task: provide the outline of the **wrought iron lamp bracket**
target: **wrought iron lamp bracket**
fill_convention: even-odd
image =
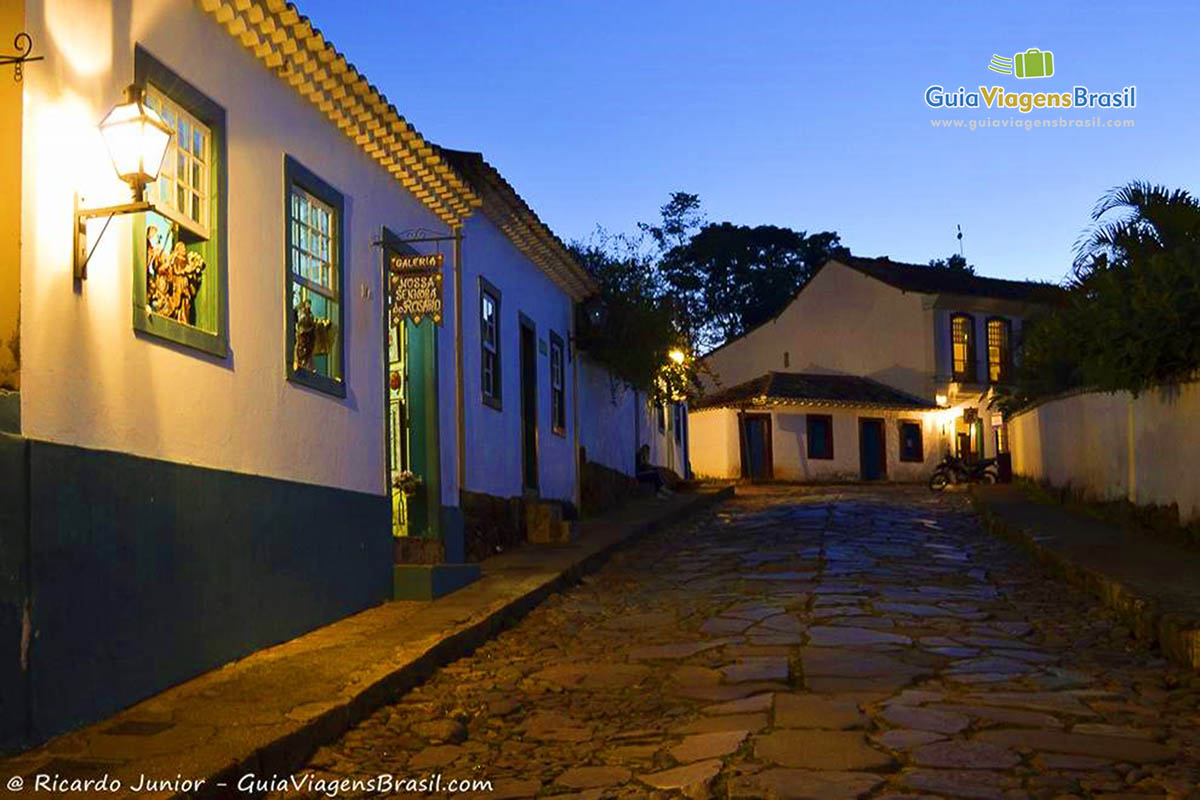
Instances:
[[[33,43],[32,38],[27,32],[20,32],[14,39],[15,55],[0,54],[0,66],[12,65],[14,69],[14,80],[18,82],[23,81],[23,65],[28,62],[45,60],[42,56],[31,56]]]
[[[114,216],[118,216],[144,212],[154,210],[152,202],[142,201],[103,207],[83,209],[79,208],[79,196],[75,195],[74,220],[73,273],[75,280],[86,280],[88,263]],[[88,246],[87,225],[88,220],[106,216],[105,222],[97,239],[89,250]]]
[[[450,234],[442,234],[434,230],[423,228],[416,228],[403,231],[395,235],[398,240],[404,244],[427,242],[436,242],[462,240],[464,237],[459,229]],[[381,239],[371,243],[375,247],[382,247],[387,243]]]

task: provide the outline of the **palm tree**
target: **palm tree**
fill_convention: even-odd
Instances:
[[[1200,200],[1187,191],[1141,181],[1135,181],[1111,189],[1098,201],[1091,214],[1093,223],[1076,242],[1073,274],[1076,282],[1082,284],[1098,272],[1111,268],[1129,268],[1148,257],[1200,243]]]
[[[1077,364],[1072,381],[1104,390],[1127,389],[1135,393],[1155,385],[1194,380],[1200,367],[1200,200],[1185,190],[1137,181],[1107,191],[1092,211],[1093,223],[1077,241],[1068,305],[1061,311],[1068,323],[1057,330],[1077,341],[1056,344],[1058,353],[1070,353]]]

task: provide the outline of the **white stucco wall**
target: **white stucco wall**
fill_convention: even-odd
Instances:
[[[668,404],[666,408],[664,429],[659,429],[657,412],[644,392],[637,392],[639,415],[637,426],[638,448],[644,445],[650,445],[649,461],[651,465],[669,468],[681,476],[686,476],[688,439],[686,407],[683,413],[684,426],[678,443],[675,439],[676,421],[672,405]]]
[[[436,219],[320,113],[193,4],[176,0],[139,0],[116,4],[63,0],[27,0],[27,26],[45,61],[25,70],[22,286],[22,430],[28,437],[374,493],[384,492],[383,370],[379,250],[371,247],[385,225],[394,230],[441,227]],[[133,78],[134,45],[139,43],[226,110],[228,146],[228,325],[231,356],[223,362],[159,341],[134,335],[131,323],[131,220],[115,218],[89,266],[89,279],[72,291],[70,226],[73,192],[80,191],[90,206],[129,201],[128,188],[114,176],[96,126]],[[342,401],[289,383],[284,378],[285,351],[283,155],[289,154],[346,195],[344,287],[347,397]],[[456,504],[454,445],[452,298],[447,291],[447,320],[440,339],[443,499]]]
[[[887,456],[887,480],[899,482],[919,482],[927,479],[933,468],[945,453],[946,442],[942,429],[942,421],[938,412],[917,412],[840,409],[825,407],[787,406],[766,411],[771,417],[774,479],[785,481],[809,481],[860,480],[859,418],[882,418],[885,423],[885,441]],[[691,413],[690,421],[692,436],[692,463],[697,476],[715,478],[738,478],[742,475],[737,411],[730,409],[710,409]],[[809,459],[807,455],[807,428],[806,417],[807,413],[831,415],[833,423],[833,459]],[[900,421],[916,421],[922,425],[923,462],[901,462],[899,455],[899,425]]]
[[[588,460],[629,475],[635,474],[635,414],[639,413],[634,404],[634,391],[615,378],[603,367],[581,354],[579,358],[579,410],[580,444],[586,451]]]
[[[689,423],[685,407],[681,418],[683,426],[678,443],[675,439],[676,419],[671,405],[667,406],[665,430],[659,429],[656,411],[645,392],[634,390],[613,377],[605,368],[584,356],[581,360],[580,387],[580,445],[586,448],[589,461],[599,463],[629,475],[635,474],[637,450],[644,445],[649,445],[649,462],[653,465],[666,467],[686,477],[689,452]]]
[[[689,428],[691,436],[691,455],[692,468],[698,478],[740,478],[740,449],[737,416],[736,412],[728,409],[709,409],[689,412]]]
[[[777,317],[704,358],[725,389],[771,371],[851,374],[871,378],[921,397],[933,398],[934,353],[931,309],[925,308],[920,294],[906,293],[833,261],[822,268],[791,304]]]
[[[463,252],[464,358],[464,395],[466,446],[466,490],[505,497],[522,494],[522,456],[519,317],[523,314],[534,322],[538,342],[537,363],[538,468],[541,497],[576,502],[577,468],[574,441],[574,360],[570,358],[570,339],[573,309],[571,298],[512,244],[488,218],[478,211],[464,226]],[[500,291],[501,409],[482,403],[480,276]],[[549,339],[551,330],[562,339],[565,351],[566,415],[565,436],[553,432],[551,422]]]
[[[1200,519],[1200,482],[1188,466],[1200,446],[1200,381],[1174,389],[1155,389],[1134,398],[1127,392],[1077,394],[1046,402],[1009,420],[1014,473],[1022,476],[1074,488],[1100,499],[1126,499],[1139,504],[1169,505],[1177,502],[1182,520]]]

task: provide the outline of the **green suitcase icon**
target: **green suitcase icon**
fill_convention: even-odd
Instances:
[[[1017,53],[1014,57],[1016,78],[1038,78],[1049,77],[1054,74],[1054,68],[1053,53],[1049,51],[1042,51],[1036,48],[1030,48],[1024,53]]]

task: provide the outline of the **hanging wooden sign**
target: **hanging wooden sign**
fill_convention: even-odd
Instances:
[[[406,319],[411,319],[416,325],[428,316],[437,325],[441,326],[443,315],[443,277],[444,255],[440,253],[429,255],[388,252],[388,262],[391,324],[396,326]]]

